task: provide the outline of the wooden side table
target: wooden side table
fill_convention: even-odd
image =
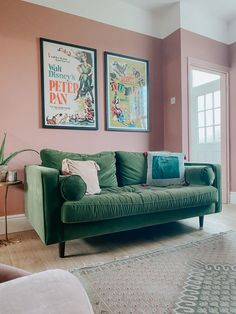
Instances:
[[[5,239],[1,240],[0,239],[0,244],[7,245],[9,243],[16,242],[14,241],[9,240],[8,235],[8,231],[7,214],[7,202],[8,190],[10,186],[19,185],[23,184],[22,183],[22,181],[16,180],[18,181],[10,182],[0,182],[0,188],[5,188],[4,201],[4,207],[5,225]]]

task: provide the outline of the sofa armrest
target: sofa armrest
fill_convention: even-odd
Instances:
[[[63,202],[60,194],[59,183],[59,171],[55,169],[35,165],[25,166],[25,174],[26,178],[25,189],[25,204],[26,216],[28,217],[29,221],[44,243],[49,244],[57,243],[63,241],[63,225],[60,218],[61,208]]]
[[[222,209],[222,199],[221,180],[221,169],[220,165],[216,164],[206,163],[197,163],[187,162],[186,164],[185,162],[185,167],[189,167],[204,166],[210,167],[213,171],[215,176],[214,180],[212,184],[218,191],[218,202],[216,203],[215,212],[220,212]]]

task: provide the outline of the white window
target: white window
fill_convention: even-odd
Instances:
[[[220,96],[220,90],[212,93],[208,93],[204,95],[198,96],[197,100],[198,120],[197,124],[198,128],[198,142],[199,144],[220,142],[221,138],[221,119]]]

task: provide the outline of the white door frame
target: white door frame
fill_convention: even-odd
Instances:
[[[222,178],[222,182],[225,188],[223,192],[222,198],[225,204],[229,202],[229,190],[230,186],[229,167],[229,68],[215,64],[192,58],[188,57],[188,136],[187,134],[188,141],[187,145],[188,151],[188,156],[190,156],[190,150],[191,142],[190,144],[191,134],[191,129],[190,124],[191,122],[189,118],[191,113],[190,111],[191,109],[191,95],[190,91],[191,85],[191,69],[197,69],[213,73],[214,74],[220,74],[223,79],[221,82],[224,86],[222,90],[226,92],[224,93],[221,92],[221,104],[226,104],[221,107],[222,121],[221,127],[222,132],[221,139],[222,155],[222,159],[221,164],[224,169]]]

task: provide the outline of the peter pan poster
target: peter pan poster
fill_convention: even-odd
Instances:
[[[107,123],[107,130],[122,131],[149,131],[148,93],[148,60],[139,59],[111,53],[105,51],[105,65],[106,71],[105,75],[106,87],[106,101]]]
[[[96,76],[96,50],[75,45],[40,38],[41,58],[42,92],[43,122],[43,127],[50,128],[90,129],[97,129],[97,99]]]

